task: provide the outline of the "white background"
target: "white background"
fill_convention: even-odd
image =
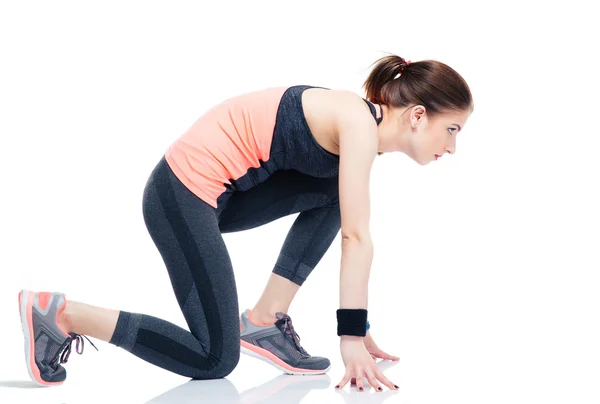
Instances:
[[[398,2],[301,1],[158,2],[154,1],[53,2],[3,1],[0,6],[0,167],[1,183],[0,306],[1,336],[0,403],[84,403],[129,402],[193,402],[290,402],[483,403],[598,403],[599,360],[599,173],[600,133],[597,122],[598,90],[597,22],[586,2],[504,1],[499,3],[458,1]],[[476,109],[458,139],[456,154],[422,167],[401,153],[378,156],[372,172],[372,233],[376,252],[371,273],[369,313],[374,337],[379,346],[402,360],[384,372],[401,390],[359,393],[347,386],[343,393],[333,390],[344,374],[336,333],[335,311],[338,307],[340,235],[298,294],[289,312],[308,352],[329,357],[334,365],[326,378],[281,378],[278,369],[246,356],[226,380],[189,384],[187,379],[155,367],[114,346],[95,340],[99,353],[87,344],[83,357],[72,353],[65,385],[51,388],[29,388],[16,296],[21,288],[65,292],[68,299],[158,316],[185,327],[161,259],[144,225],[141,208],[143,186],[165,149],[208,108],[229,96],[270,86],[306,84],[360,91],[370,65],[387,51],[414,61],[435,59],[453,66],[470,84]],[[267,280],[295,214],[251,231],[224,235],[234,265],[241,309],[254,306]]]

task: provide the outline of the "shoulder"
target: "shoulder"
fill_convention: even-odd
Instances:
[[[339,89],[327,89],[313,88],[305,91],[303,103],[307,106],[318,110],[327,117],[333,127],[339,129],[350,126],[360,125],[362,127],[367,127],[376,128],[376,123],[371,113],[369,106],[361,96],[349,90]]]
[[[335,99],[334,105],[336,106],[334,115],[337,119],[338,124],[342,127],[349,125],[358,125],[374,128],[377,126],[367,102],[356,93],[346,90],[336,90],[333,95]]]
[[[328,101],[329,108],[328,117],[340,151],[340,156],[347,161],[351,161],[355,164],[368,166],[377,153],[378,143],[377,128],[377,124],[366,101],[361,97],[355,93],[347,90],[333,90],[330,95]]]

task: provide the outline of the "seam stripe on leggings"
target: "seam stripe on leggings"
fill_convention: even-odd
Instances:
[[[179,243],[181,250],[185,256],[199,297],[206,317],[207,323],[213,325],[208,329],[210,337],[210,355],[220,361],[223,351],[223,337],[222,330],[220,326],[221,322],[218,306],[214,295],[214,291],[203,260],[196,244],[196,241],[185,220],[178,205],[171,183],[160,182],[157,186],[158,194],[166,216],[169,223]],[[199,285],[203,286],[202,291],[198,289]],[[167,166],[163,166],[163,170],[167,170]],[[151,345],[153,340],[151,337],[149,341]],[[165,172],[165,177],[169,174]]]
[[[299,213],[284,241],[273,272],[301,285],[323,256],[340,230],[340,218],[337,177],[317,178],[292,170],[275,172],[264,182],[246,191],[238,191],[222,195],[216,210],[192,193],[175,175],[163,157],[152,173],[145,187],[142,207],[145,224],[164,261],[176,298],[188,326],[188,330],[168,321],[145,314],[120,311],[115,330],[109,342],[126,350],[144,360],[164,369],[195,379],[213,379],[228,376],[237,365],[240,357],[239,305],[233,267],[222,234],[254,228],[291,214]],[[138,287],[144,287],[143,277]]]
[[[140,329],[137,336],[136,343],[146,347],[159,354],[167,345],[169,348],[169,357],[173,360],[177,361],[192,368],[195,368],[203,370],[209,370],[215,366],[209,363],[210,358],[203,357],[196,352],[181,344],[173,340],[168,337],[154,331],[145,329]],[[162,350],[158,348],[162,346]]]

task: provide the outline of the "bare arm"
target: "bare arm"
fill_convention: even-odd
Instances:
[[[378,150],[377,125],[361,99],[349,97],[347,102],[340,103],[343,107],[338,128],[340,151],[339,192],[340,199],[342,242],[342,253],[340,277],[340,309],[366,309],[368,301],[368,284],[373,255],[373,245],[369,230],[370,210],[370,175],[373,162]],[[362,380],[365,376],[374,388],[381,388],[378,379],[391,389],[398,388],[382,374],[366,347],[364,337],[352,335],[340,335],[340,349],[346,369],[346,373],[338,386],[342,387],[354,377],[358,387],[362,388]]]
[[[340,309],[366,309],[368,304],[368,284],[373,255],[373,246],[369,228],[370,212],[370,174],[372,165],[378,149],[377,126],[373,118],[366,108],[366,104],[358,97],[349,96],[341,103],[343,108],[338,125],[340,150],[339,189],[341,216],[342,252],[340,278]]]

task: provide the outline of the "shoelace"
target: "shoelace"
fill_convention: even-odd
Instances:
[[[72,345],[73,341],[76,341],[76,351],[80,356],[83,352],[84,348],[84,341],[81,337],[85,338],[98,352],[98,349],[93,343],[87,336],[78,334],[72,334],[73,336],[66,339],[62,346],[59,349],[54,359],[50,363],[51,367],[58,368],[59,364],[67,363],[72,349]]]
[[[283,317],[282,319],[284,323],[283,327],[283,331],[293,339],[295,345],[298,349],[299,351],[305,355],[310,356],[307,351],[306,352],[300,343],[300,337],[293,327],[291,318],[289,317]]]

